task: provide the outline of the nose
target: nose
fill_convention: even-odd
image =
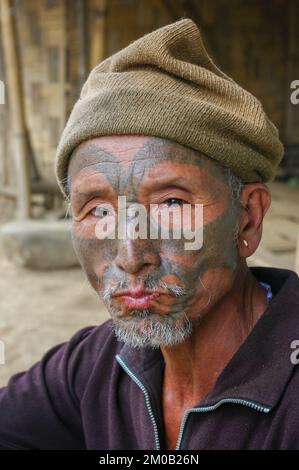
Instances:
[[[160,264],[160,257],[158,252],[154,248],[150,240],[137,238],[138,239],[131,239],[129,238],[124,240],[119,240],[118,245],[118,250],[115,262],[118,268],[129,274],[137,274],[143,271],[150,271],[159,266]]]

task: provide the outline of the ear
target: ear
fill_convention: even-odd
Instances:
[[[250,183],[243,186],[240,198],[241,206],[241,210],[239,218],[239,229],[238,244],[239,254],[241,258],[246,258],[252,255],[256,250],[260,242],[262,235],[262,227],[263,219],[271,203],[271,196],[268,187],[263,183]]]

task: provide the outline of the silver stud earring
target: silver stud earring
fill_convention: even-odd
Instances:
[[[249,244],[248,244],[247,240],[243,239],[243,242],[246,247],[248,247]]]

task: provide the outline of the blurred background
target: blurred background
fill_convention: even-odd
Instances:
[[[279,129],[281,138],[285,146],[285,155],[275,182],[271,183],[272,206],[265,220],[263,239],[259,249],[249,261],[252,265],[275,266],[299,271],[299,106],[291,102],[291,83],[299,77],[299,29],[296,24],[299,14],[299,1],[293,0],[180,0],[0,0],[0,73],[2,102],[0,106],[0,340],[5,352],[5,358],[0,359],[0,386],[5,384],[11,375],[29,367],[51,346],[66,340],[81,327],[102,322],[110,317],[85,280],[72,249],[66,207],[55,182],[53,164],[56,147],[67,118],[89,72],[97,63],[146,33],[183,17],[192,18],[200,28],[209,52],[224,71],[261,100],[266,111]]]

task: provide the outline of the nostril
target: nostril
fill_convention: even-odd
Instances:
[[[123,271],[124,271],[130,274],[135,274],[141,272],[141,271],[151,269],[152,264],[151,263],[143,262],[143,260],[137,260],[136,258],[132,259],[126,258],[122,259],[116,258],[115,262],[118,267],[119,268]]]
[[[150,250],[145,247],[141,249],[140,247],[137,249],[131,246],[130,248],[126,247],[126,249],[122,248],[115,259],[115,263],[119,269],[126,272],[131,274],[135,274],[145,270],[152,270],[160,265],[160,258],[158,254]]]

